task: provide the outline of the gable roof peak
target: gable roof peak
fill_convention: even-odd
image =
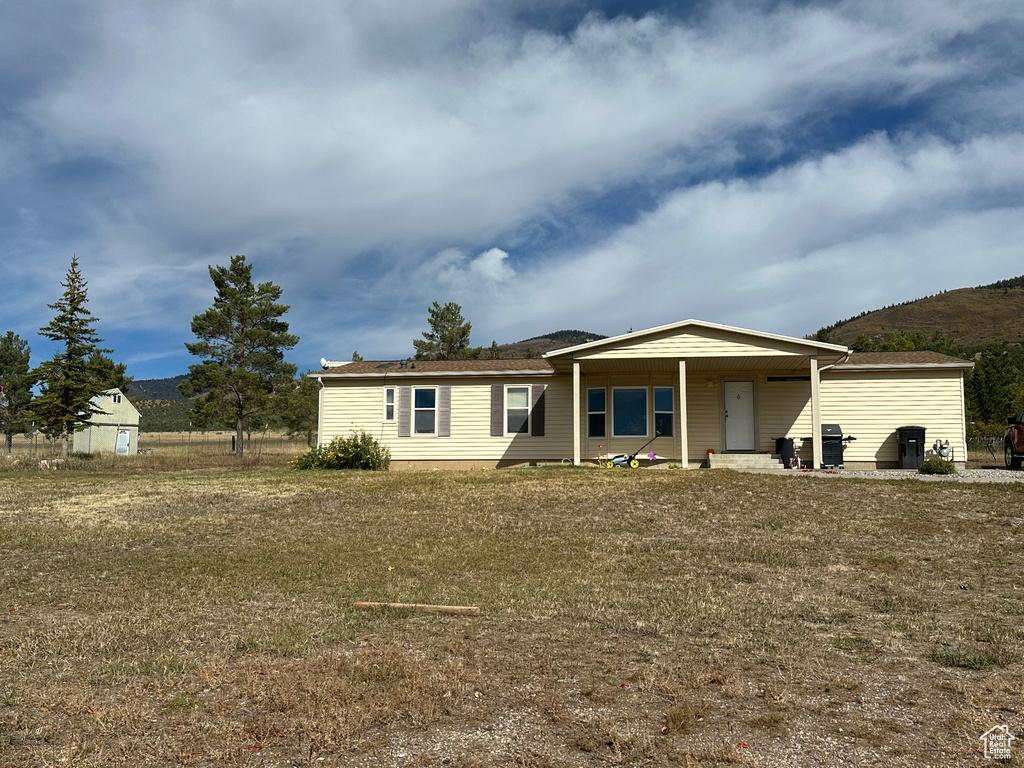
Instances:
[[[810,340],[753,330],[690,318],[682,321],[633,332],[556,350],[543,354],[544,358],[557,357],[583,350],[615,346],[623,342],[673,331],[681,331],[687,328],[696,328],[743,335],[754,338],[775,340],[823,350],[829,352],[844,354],[850,352],[846,346]]]

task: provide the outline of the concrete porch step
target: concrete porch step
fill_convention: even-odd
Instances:
[[[786,471],[779,456],[775,454],[743,453],[726,454],[722,453],[708,454],[708,464],[710,468],[753,469]]]

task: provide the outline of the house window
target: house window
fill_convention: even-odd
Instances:
[[[587,390],[588,420],[588,436],[594,438],[602,438],[606,436],[606,392],[604,388],[592,388]]]
[[[122,402],[122,396],[119,394],[114,394],[113,396],[112,394],[112,399],[113,403],[118,404]]]
[[[612,413],[613,429],[613,436],[648,436],[648,406],[647,401],[648,391],[646,387],[622,387],[613,389]]]
[[[414,434],[436,434],[436,414],[437,392],[436,388],[413,388],[413,414]]]
[[[673,437],[674,407],[674,390],[670,387],[654,387],[654,424],[656,432],[665,437]]]
[[[530,386],[510,386],[505,388],[506,406],[506,434],[530,434]]]
[[[384,422],[393,422],[395,419],[396,403],[396,387],[384,387]]]

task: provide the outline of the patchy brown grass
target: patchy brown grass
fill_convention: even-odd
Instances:
[[[122,465],[110,470],[0,473],[0,766],[262,765],[451,766],[746,765],[982,765],[980,734],[1005,723],[1020,737],[1024,702],[1024,486],[742,475],[724,471],[650,472],[556,469],[381,474],[290,472],[286,470],[172,471]],[[481,617],[444,617],[400,611],[354,612],[356,600],[480,605]]]
[[[232,450],[233,432],[141,433],[139,440],[139,453],[126,456],[103,453],[88,455],[73,452],[67,460],[62,460],[60,442],[51,442],[40,436],[28,437],[21,435],[14,436],[11,454],[0,453],[0,472],[35,471],[41,468],[40,462],[45,461],[48,469],[77,470],[92,472],[151,472],[160,470],[249,469],[260,467],[284,467],[290,459],[308,450],[304,437],[286,435],[277,431],[255,433],[247,440],[243,458],[239,461]]]

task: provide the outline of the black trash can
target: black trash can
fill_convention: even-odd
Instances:
[[[775,452],[779,455],[784,467],[788,469],[793,468],[796,454],[795,451],[794,438],[787,437],[776,438],[775,445]]]
[[[918,426],[904,426],[897,429],[897,433],[899,448],[899,458],[900,468],[907,469],[918,469],[924,461],[925,453],[925,436],[926,428]]]
[[[839,424],[822,424],[822,457],[819,463],[822,468],[844,468],[843,453],[844,447],[842,430]]]

